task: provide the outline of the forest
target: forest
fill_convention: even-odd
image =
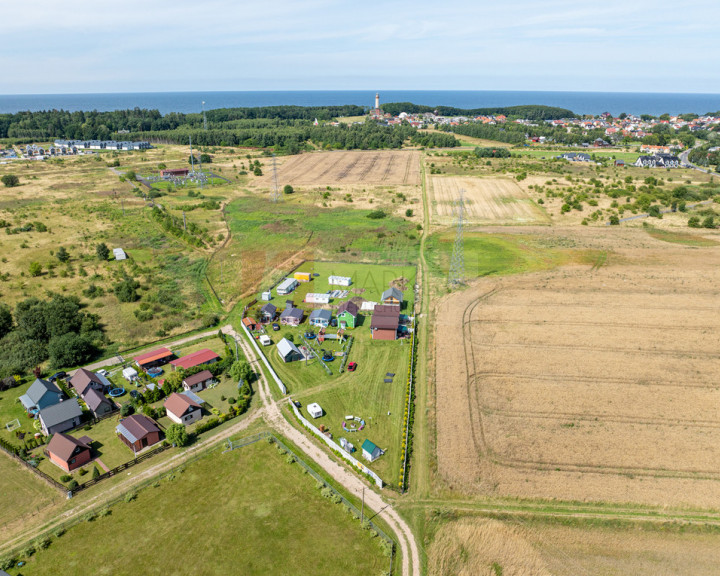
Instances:
[[[204,130],[202,115],[169,113],[163,116],[156,110],[128,110],[108,112],[71,112],[58,110],[0,115],[0,138],[10,138],[19,143],[57,138],[78,139],[109,139],[114,137],[126,140],[146,140],[157,143],[186,144],[190,138],[198,145],[223,146],[273,147],[276,151],[292,154],[315,147],[326,149],[378,149],[399,148],[408,143],[417,146],[440,147],[453,147],[459,145],[453,135],[441,133],[422,133],[407,124],[387,126],[371,121],[361,124],[332,126],[314,125],[314,120],[322,121],[345,115],[361,115],[365,110],[358,106],[313,107],[278,106],[274,107],[221,109],[207,111],[208,128]],[[129,131],[119,136],[118,130]]]

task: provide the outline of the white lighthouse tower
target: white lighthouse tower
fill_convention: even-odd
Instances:
[[[379,111],[379,93],[376,93],[375,98],[375,110],[378,111]]]

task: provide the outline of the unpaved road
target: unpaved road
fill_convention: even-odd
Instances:
[[[263,372],[258,369],[259,381],[258,391],[264,405],[263,416],[270,425],[301,448],[305,454],[322,467],[324,471],[351,493],[358,494],[369,485],[361,479],[333,460],[303,434],[289,424],[282,416],[279,405],[271,396],[268,382]],[[399,515],[392,505],[371,489],[365,489],[365,506],[375,511],[377,516],[382,517],[393,530],[402,555],[402,576],[421,576],[421,568],[418,547],[411,529]],[[222,330],[236,339],[246,357],[253,364],[259,362],[254,350],[242,337],[233,330],[226,327]]]

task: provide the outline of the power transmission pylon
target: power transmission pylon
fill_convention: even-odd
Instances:
[[[459,190],[459,198],[455,205],[456,227],[456,234],[450,266],[448,281],[449,287],[456,287],[464,282],[465,269],[464,262],[464,244],[463,235],[464,213],[464,189]]]
[[[272,156],[273,168],[273,185],[274,187],[272,197],[272,202],[276,203],[280,201],[280,194],[277,176],[276,157],[274,152]]]

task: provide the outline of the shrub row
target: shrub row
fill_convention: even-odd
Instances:
[[[406,396],[405,400],[406,404],[404,418],[406,426],[403,432],[403,438],[400,456],[402,476],[398,486],[403,493],[407,488],[409,462],[412,451],[412,444],[415,403],[414,405],[415,393],[415,389],[413,385],[414,379],[415,362],[416,340],[414,331],[411,337],[411,341],[408,374],[406,385]]]

